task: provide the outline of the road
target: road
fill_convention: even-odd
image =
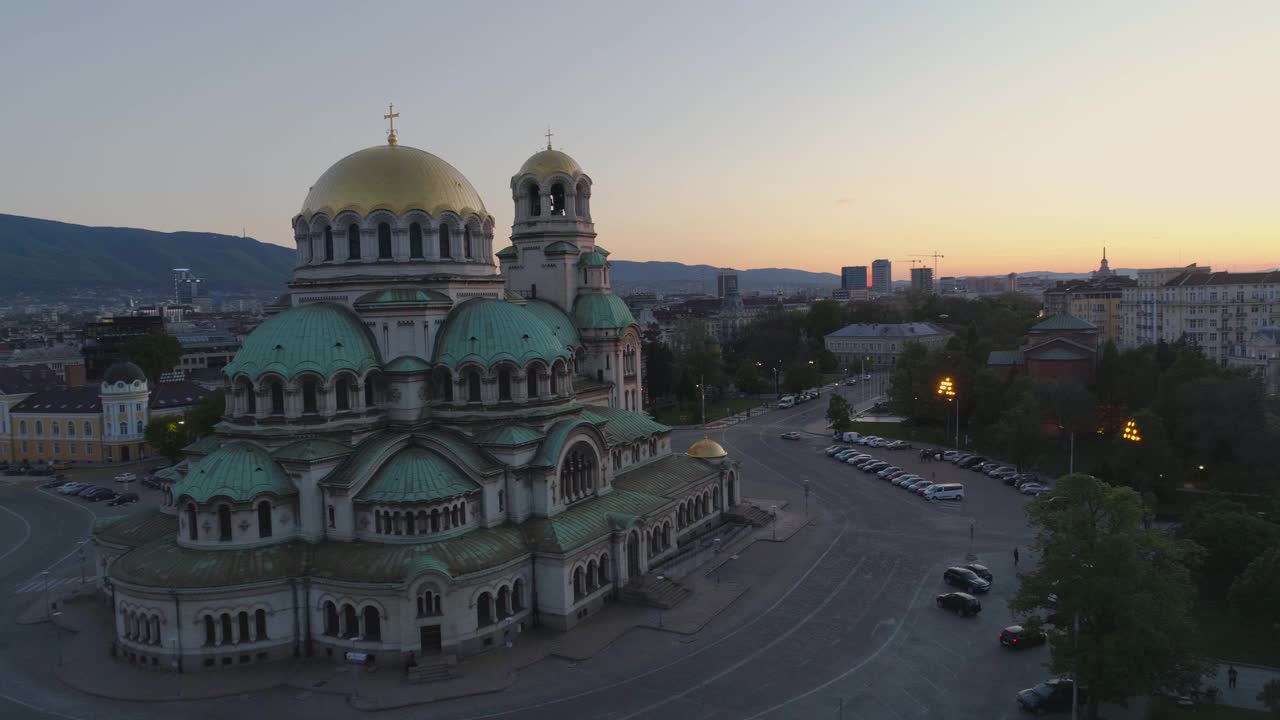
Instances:
[[[725,577],[751,576],[752,592],[692,639],[658,632],[631,632],[592,660],[577,665],[551,659],[521,671],[517,684],[506,692],[431,705],[432,718],[607,718],[611,720],[691,718],[945,718],[987,720],[1017,716],[1013,693],[1043,678],[1046,647],[1011,653],[996,642],[999,629],[1013,621],[1005,605],[1015,587],[1011,549],[1029,543],[1022,497],[995,480],[943,463],[922,463],[917,453],[878,451],[899,465],[942,480],[964,482],[968,497],[964,504],[932,504],[825,456],[826,437],[806,434],[801,442],[780,439],[781,432],[811,425],[826,412],[825,397],[790,410],[773,412],[711,434],[742,464],[746,496],[786,500],[792,508],[803,508],[806,479],[814,525],[788,543],[757,543]],[[245,697],[195,703],[131,704],[79,697],[31,668],[48,667],[48,626],[4,625],[0,632],[0,717],[157,718],[179,712],[190,718],[350,717],[358,713],[331,697],[284,689]],[[88,513],[30,488],[0,487],[0,506],[18,514],[32,526],[27,539],[21,523],[4,521],[0,535],[0,584],[14,589],[52,564],[57,575],[71,576],[67,555],[89,527]],[[997,576],[979,617],[963,619],[934,608],[934,595],[947,591],[940,574],[972,550]],[[423,718],[424,708],[378,713],[391,718]],[[23,602],[21,594],[6,596],[2,610],[10,617]],[[678,429],[674,447],[683,447],[703,433]],[[13,701],[54,710],[44,714]]]

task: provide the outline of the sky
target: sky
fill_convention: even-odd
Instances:
[[[600,241],[615,258],[827,271],[889,258],[901,280],[916,257],[937,252],[940,276],[1039,270],[1082,272],[1096,267],[1104,245],[1113,268],[1200,264],[1243,271],[1280,265],[1280,3],[1273,0],[1118,2],[581,2],[227,2],[51,2],[9,4],[0,27],[0,212],[86,224],[230,233],[292,247],[290,222],[314,180],[343,155],[384,141],[386,104],[397,105],[399,142],[439,154],[471,179],[505,239],[513,215],[509,180],[552,127],[556,146],[574,156],[593,180],[592,210]]]

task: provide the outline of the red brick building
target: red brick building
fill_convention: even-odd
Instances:
[[[1020,350],[991,352],[988,361],[988,368],[1007,377],[1022,372],[1034,379],[1073,378],[1087,384],[1092,380],[1096,364],[1100,329],[1092,324],[1068,314],[1056,314],[1045,319],[1028,330],[1028,342]]]

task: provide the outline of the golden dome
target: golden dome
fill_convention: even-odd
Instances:
[[[398,215],[417,209],[438,217],[440,213],[450,211],[462,216],[477,214],[483,219],[490,218],[481,198],[469,181],[453,166],[433,154],[411,147],[389,144],[367,148],[353,153],[338,161],[322,174],[308,193],[300,213],[305,219],[321,212],[331,218],[344,211],[354,211],[362,217],[375,210],[384,209]]]
[[[693,443],[686,452],[687,456],[705,459],[717,459],[726,457],[728,453],[720,444],[708,438],[704,438]]]
[[[561,151],[552,149],[548,147],[548,149],[540,151],[529,158],[522,166],[516,176],[523,176],[529,174],[540,178],[544,178],[556,173],[562,173],[571,177],[575,177],[583,174],[582,168],[573,158]]]

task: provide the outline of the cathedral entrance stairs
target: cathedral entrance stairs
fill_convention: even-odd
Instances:
[[[654,575],[647,575],[624,586],[620,592],[620,599],[624,602],[658,608],[666,610],[674,607],[692,594],[690,590],[679,583],[668,578]]]
[[[456,677],[457,658],[453,655],[433,655],[422,657],[417,665],[407,669],[407,678],[409,683],[416,684],[445,681]]]
[[[773,519],[771,513],[754,505],[742,503],[727,509],[724,514],[726,521],[747,524],[757,527],[767,527]]]

